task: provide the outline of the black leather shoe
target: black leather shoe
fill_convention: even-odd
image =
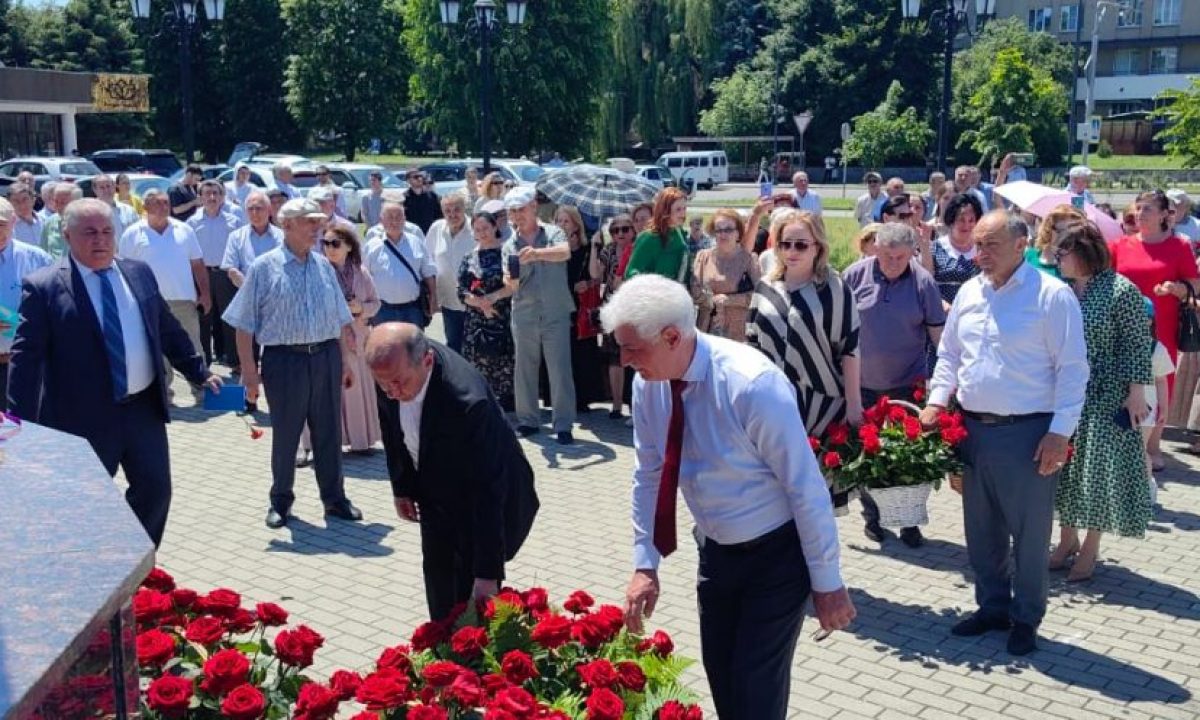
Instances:
[[[900,538],[904,544],[911,548],[918,548],[924,544],[925,540],[919,528],[917,527],[906,527],[901,529]]]
[[[886,534],[882,527],[876,522],[868,522],[864,527],[864,535],[869,539],[874,542],[882,544],[885,540]]]
[[[1007,642],[1007,650],[1010,655],[1019,656],[1027,655],[1037,648],[1036,635],[1036,629],[1032,626],[1021,623],[1014,623]]]
[[[556,439],[559,444],[564,445],[569,445],[574,443],[574,439],[572,433],[569,431],[562,431],[557,433]]]
[[[303,450],[297,456],[295,460],[295,466],[297,469],[306,468],[313,464],[311,451]]]
[[[516,429],[517,434],[524,438],[539,433],[539,428],[532,426],[518,425]]]
[[[345,500],[326,507],[325,510],[326,515],[349,521],[359,521],[363,518],[361,511],[354,506],[349,500]]]
[[[1011,621],[1007,618],[988,617],[976,612],[958,623],[951,628],[951,635],[963,637],[971,637],[978,636],[990,631],[999,630],[1008,630],[1011,626]]]
[[[286,511],[282,513],[272,507],[269,510],[266,516],[265,523],[268,528],[277,529],[286,526],[289,515]]]

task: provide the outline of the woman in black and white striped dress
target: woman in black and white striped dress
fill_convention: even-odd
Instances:
[[[859,320],[855,301],[850,290],[828,263],[829,249],[820,220],[812,214],[801,211],[785,211],[772,220],[767,251],[776,254],[774,267],[758,284],[751,302],[746,334],[748,343],[762,351],[783,370],[796,387],[800,409],[808,435],[821,438],[836,424],[847,422],[855,426],[861,424],[862,414],[859,360],[857,356]]]

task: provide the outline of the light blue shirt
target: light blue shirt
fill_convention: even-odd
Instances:
[[[187,224],[192,228],[195,233],[200,246],[205,266],[211,268],[220,266],[224,257],[230,235],[240,227],[241,223],[235,216],[222,210],[215,216],[209,216],[203,208],[187,220]]]
[[[32,221],[27,221],[14,214],[13,221],[13,238],[21,242],[34,246],[39,246],[41,241],[41,236],[44,224],[43,220],[36,212],[32,216]]]
[[[696,350],[683,379],[689,383],[683,394],[685,420],[679,487],[701,533],[719,544],[730,544],[750,541],[791,521],[796,524],[814,591],[829,592],[841,587],[838,534],[829,493],[807,439],[792,383],[765,355],[741,343],[697,333]],[[636,452],[633,491],[634,558],[636,569],[656,569],[661,557],[653,543],[654,516],[672,408],[670,382],[644,380],[638,375],[633,384],[634,443]]]
[[[262,346],[312,344],[338,338],[344,326],[352,322],[353,318],[332,266],[326,258],[311,251],[303,263],[284,245],[263,255],[254,261],[244,283],[221,318],[232,327],[253,334]]]
[[[792,195],[793,201],[797,209],[809,212],[816,215],[820,216],[823,210],[820,196],[810,189],[802,198],[793,188]]]
[[[113,287],[124,344],[128,395],[134,395],[148,388],[154,380],[155,372],[148,335],[138,302],[122,272],[114,260],[110,280]],[[102,331],[104,327],[103,312],[102,280],[97,272],[75,262],[73,257],[70,262],[79,272]]]
[[[236,269],[245,275],[255,260],[269,251],[282,246],[284,237],[283,232],[278,226],[268,223],[264,234],[258,234],[251,225],[245,225],[234,231],[229,237],[220,266],[223,270]]]
[[[15,321],[21,298],[21,284],[23,279],[36,270],[50,265],[53,261],[49,254],[34,245],[11,239],[4,250],[0,252],[0,319],[8,318],[14,328],[7,333],[0,333],[0,353],[8,353],[11,349],[16,323]]]
[[[141,219],[134,208],[127,204],[115,200],[112,206],[113,213],[114,235],[116,238],[120,238],[125,229],[135,224]]]
[[[1075,193],[1069,184],[1064,190],[1074,196],[1082,195],[1086,203],[1091,204],[1095,204],[1094,198],[1088,189],[1086,189],[1081,193]]]

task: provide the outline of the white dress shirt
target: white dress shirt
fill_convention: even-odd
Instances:
[[[414,273],[423,280],[437,275],[437,268],[422,238],[406,233],[399,243],[393,243],[384,235],[371,240],[366,245],[364,253],[364,265],[374,280],[379,297],[383,302],[391,304],[404,304],[419,300],[420,287],[414,277]],[[412,273],[385,244],[390,243],[410,264]]]
[[[366,242],[386,236],[386,232],[381,223],[377,223],[368,227],[364,237],[364,242]],[[411,222],[405,222],[405,235],[414,235],[418,237],[423,241],[426,239],[426,235],[419,226]]]
[[[184,223],[169,217],[167,226],[161,234],[151,228],[147,220],[140,221],[126,230],[123,234],[118,245],[118,256],[125,259],[136,259],[148,264],[155,276],[162,297],[168,301],[194,301],[198,298],[190,261],[204,258],[194,230]]]
[[[689,383],[683,394],[685,421],[679,487],[702,535],[720,544],[732,544],[750,541],[791,521],[797,527],[814,592],[829,592],[841,587],[838,534],[829,493],[805,434],[792,382],[764,355],[744,344],[698,333],[694,357],[683,377]],[[636,452],[633,492],[634,560],[636,569],[656,569],[661,557],[653,543],[654,517],[672,407],[670,382],[644,380],[638,375],[633,384],[634,441]]]
[[[470,223],[465,221],[457,235],[452,235],[445,219],[440,219],[431,224],[427,237],[427,245],[433,254],[437,271],[437,283],[438,305],[443,308],[458,311],[465,311],[466,307],[458,298],[458,279],[460,267],[463,260],[476,246]]]
[[[109,277],[113,287],[124,341],[128,394],[132,395],[147,389],[154,380],[155,373],[147,331],[138,303],[122,272],[114,261],[112,265],[113,271]],[[96,272],[76,262],[72,257],[71,261],[80,274],[95,312],[97,320],[102,332],[104,327],[103,312],[102,280]]]
[[[818,194],[810,190],[802,196],[793,189],[792,194],[793,201],[797,209],[809,212],[819,216],[822,214],[822,205],[820,197]]]
[[[1064,283],[1023,262],[1004,286],[997,288],[982,274],[963,283],[951,308],[938,350],[938,358],[931,384],[930,403],[945,406],[955,390],[961,406],[970,411],[1003,415],[1019,415],[1041,412],[1053,412],[1050,431],[1070,438],[1081,415],[1089,373],[1081,309],[1075,295]]]
[[[404,438],[404,444],[412,460],[414,468],[419,469],[420,431],[421,419],[424,401],[432,375],[432,370],[427,376],[422,388],[413,400],[408,402],[398,401],[399,411],[399,418]]]

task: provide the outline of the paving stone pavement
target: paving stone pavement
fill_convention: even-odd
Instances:
[[[851,628],[817,644],[811,638],[816,620],[806,620],[793,665],[790,718],[1057,718],[1190,719],[1200,715],[1200,459],[1177,452],[1183,445],[1166,443],[1172,451],[1159,496],[1162,506],[1145,540],[1104,539],[1102,562],[1090,584],[1068,585],[1055,573],[1038,652],[1017,661],[1006,655],[1002,633],[971,639],[952,638],[947,631],[960,613],[973,608],[971,579],[965,555],[959,497],[946,486],[932,496],[926,546],[912,551],[893,538],[881,548],[865,539],[856,513],[840,519],[843,572],[860,615]],[[169,428],[174,481],[173,506],[159,562],[183,583],[200,590],[223,586],[242,592],[250,602],[275,601],[328,638],[313,670],[322,677],[339,668],[366,669],[385,646],[403,642],[426,617],[417,526],[396,519],[381,450],[370,457],[345,456],[346,489],[366,517],[358,524],[323,518],[312,469],[297,470],[295,520],[277,532],[263,526],[269,486],[270,435],[253,441],[241,419],[194,409],[184,384],[176,382],[179,407]],[[572,590],[585,588],[601,601],[620,604],[631,570],[629,495],[633,457],[630,430],[599,408],[581,417],[575,446],[559,447],[546,432],[522,443],[535,470],[542,509],[528,541],[508,570],[514,587],[545,586],[559,602]],[[696,554],[686,545],[660,569],[663,594],[650,626],[670,631],[680,654],[700,658],[695,594]],[[699,662],[684,678],[704,699],[708,717],[714,717]],[[680,528],[691,527],[681,502]]]

